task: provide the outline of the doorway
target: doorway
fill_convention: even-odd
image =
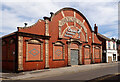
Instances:
[[[116,61],[116,54],[113,54],[113,61]]]
[[[78,58],[79,50],[75,49],[71,49],[71,65],[78,65]]]

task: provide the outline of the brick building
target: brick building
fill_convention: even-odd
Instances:
[[[100,40],[98,39],[96,34],[97,28],[95,28],[95,31],[93,31],[88,21],[84,15],[82,13],[75,9],[71,8],[64,8],[54,13],[50,12],[51,16],[52,17],[44,17],[44,20],[40,19],[39,18],[38,22],[31,26],[26,27],[18,27],[17,31],[8,35],[2,37],[2,66],[3,70],[17,71],[21,71],[34,70],[48,68],[54,68],[67,66],[76,65],[81,65],[85,64],[98,63],[102,62],[102,44]]]

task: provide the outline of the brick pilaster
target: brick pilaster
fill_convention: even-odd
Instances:
[[[49,68],[49,40],[45,40],[45,68]],[[45,35],[48,36],[49,36],[49,18],[48,17],[44,17],[45,23]]]
[[[24,70],[23,69],[23,37],[22,36],[18,36],[18,71]]]

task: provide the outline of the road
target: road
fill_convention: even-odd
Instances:
[[[116,64],[108,67],[107,66],[105,67],[101,67],[96,69],[92,69],[88,71],[84,71],[75,73],[60,75],[61,76],[55,76],[43,78],[38,77],[34,78],[31,79],[34,80],[89,80],[100,77],[112,74],[118,73],[118,68],[120,68],[120,64]]]

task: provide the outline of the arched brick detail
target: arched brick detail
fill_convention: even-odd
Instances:
[[[71,52],[70,54],[71,50],[73,47],[70,45],[73,44],[78,45],[78,49],[76,50],[79,50],[78,59],[78,63],[79,65],[82,64],[82,45],[80,41],[74,40],[72,39],[71,41],[67,41],[68,45],[68,65],[71,65]],[[71,47],[72,47],[72,48],[71,48]]]

